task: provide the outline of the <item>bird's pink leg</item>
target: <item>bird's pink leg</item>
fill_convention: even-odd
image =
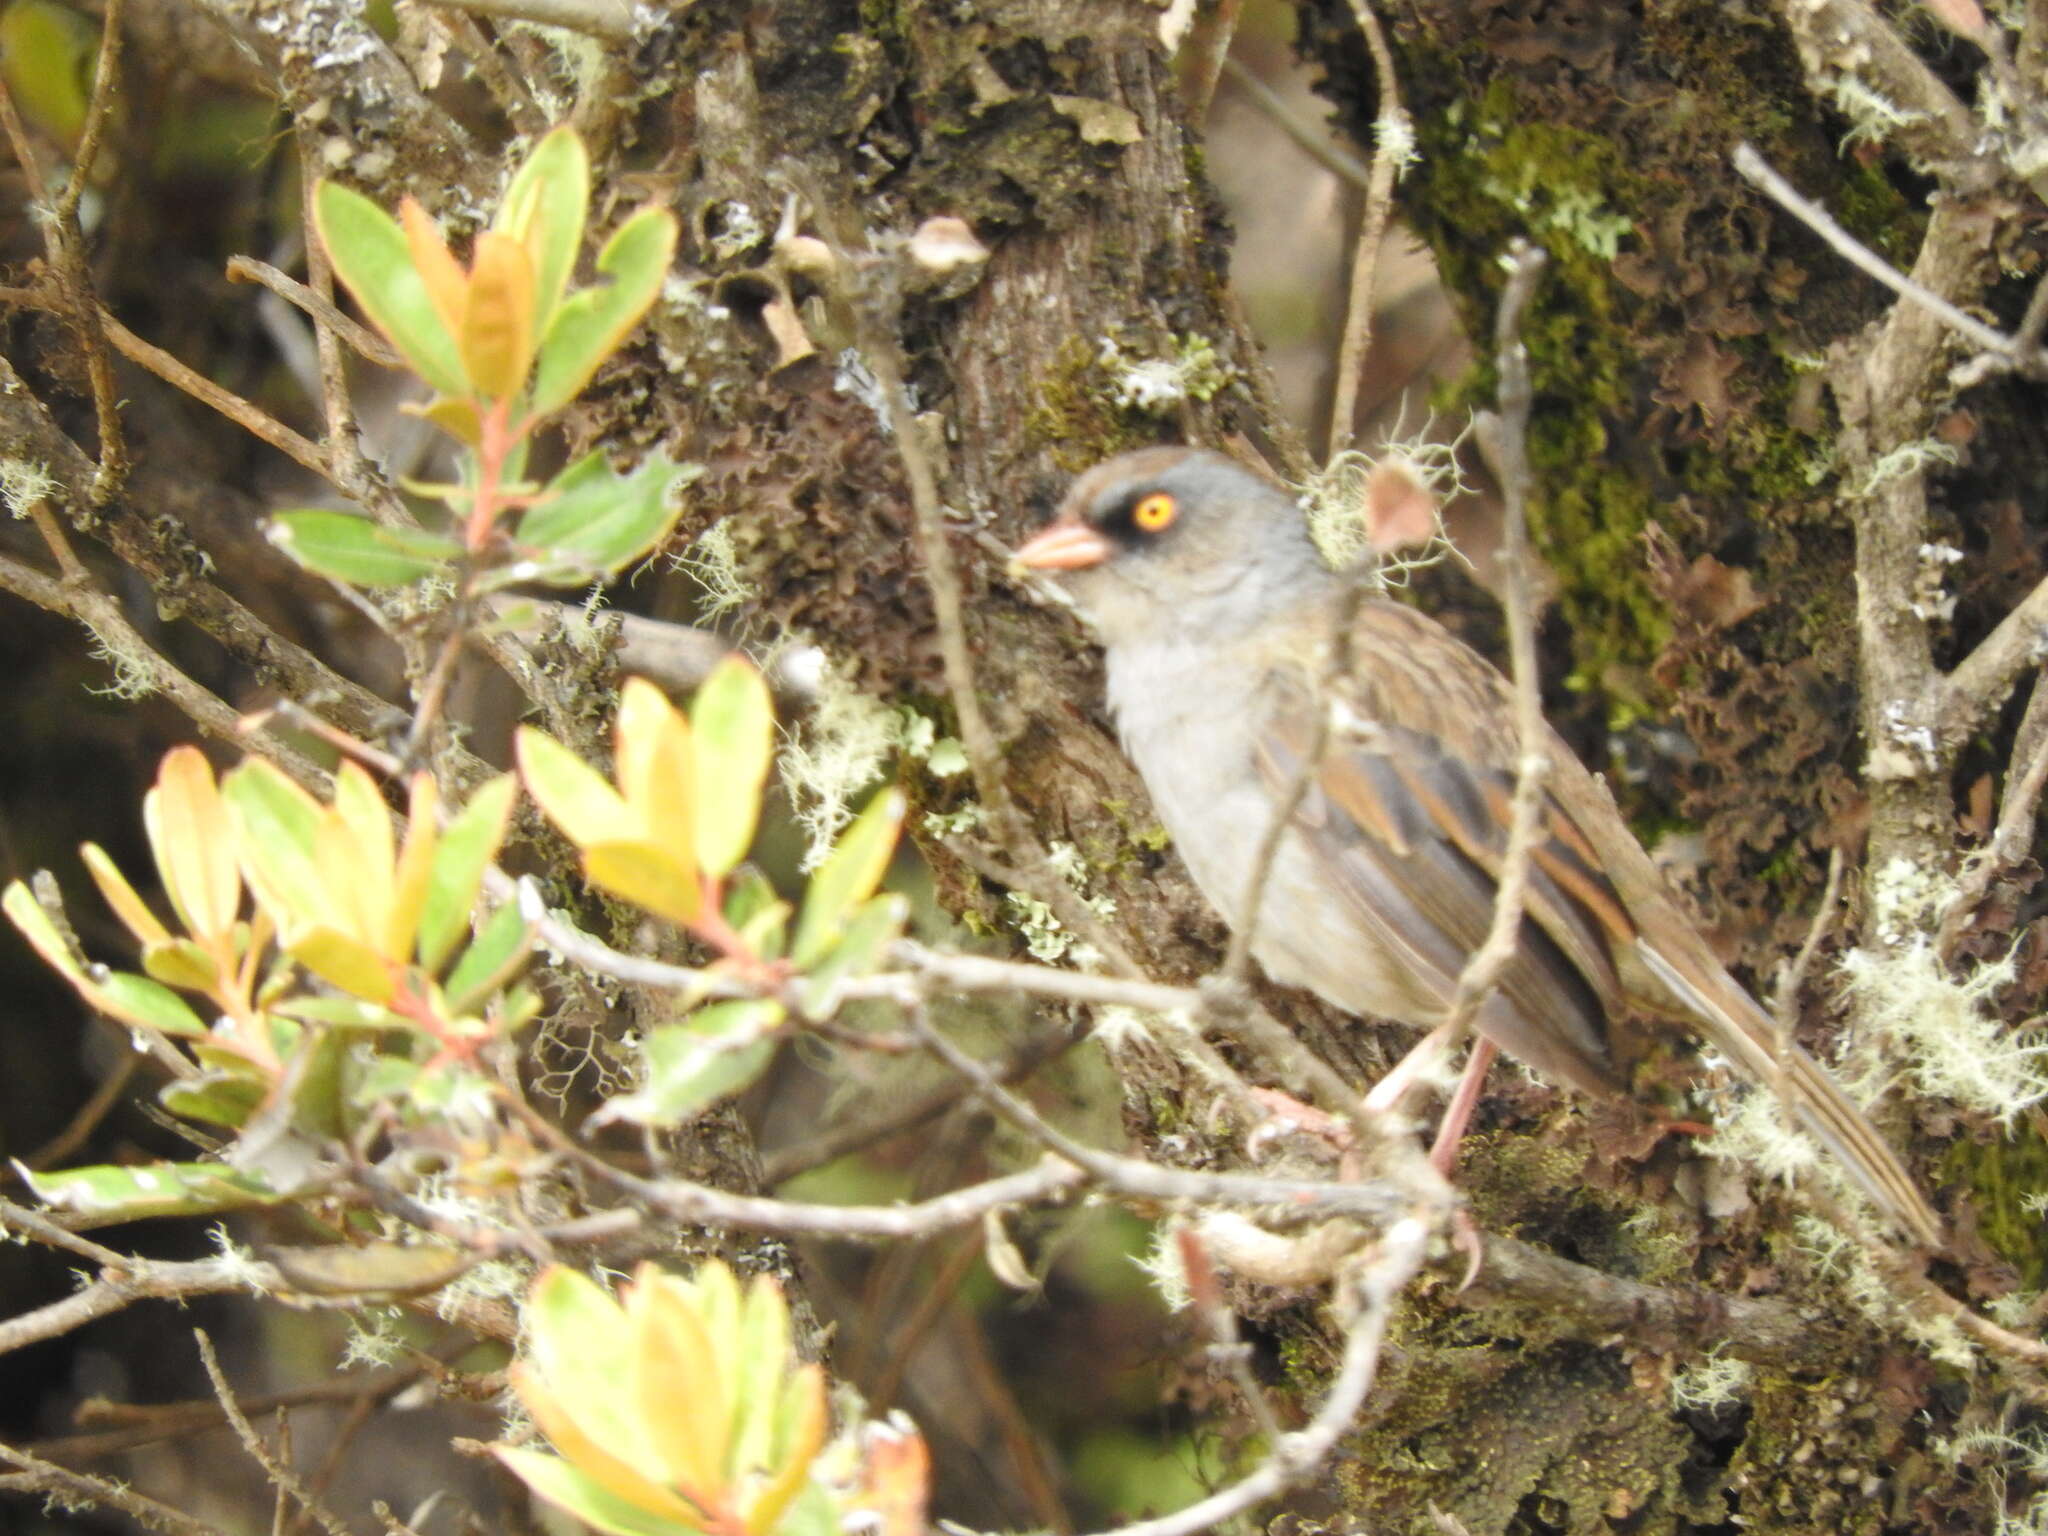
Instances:
[[[1445,1109],[1430,1155],[1431,1162],[1447,1179],[1455,1166],[1458,1147],[1480,1096],[1485,1078],[1499,1049],[1485,1036],[1477,1036],[1474,1040],[1462,1075]]]

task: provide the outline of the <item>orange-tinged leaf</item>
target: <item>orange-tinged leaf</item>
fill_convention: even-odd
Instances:
[[[451,252],[433,219],[415,199],[407,196],[400,205],[400,221],[414,265],[434,310],[451,336],[459,336],[467,303],[469,279]]]
[[[81,857],[105,901],[132,935],[145,946],[167,942],[172,936],[139,896],[113,861],[97,844],[87,843],[81,847]]]
[[[685,1287],[644,1263],[624,1299],[633,1334],[633,1351],[628,1363],[631,1392],[650,1450],[665,1459],[669,1480],[712,1508],[724,1503],[727,1486],[722,1467],[730,1424],[714,1346],[699,1316],[685,1303]]]
[[[693,755],[687,721],[655,684],[635,676],[624,683],[616,730],[616,763],[620,791],[640,822],[644,836],[689,871],[694,885],[696,870],[696,842],[693,818]]]
[[[799,1367],[786,1382],[784,1455],[771,1480],[761,1489],[745,1516],[751,1536],[767,1536],[791,1501],[799,1494],[825,1439],[829,1419],[824,1375],[821,1367],[813,1362]]]
[[[589,844],[583,848],[583,866],[588,877],[603,888],[683,927],[693,922],[701,909],[702,893],[694,866],[678,863],[670,851],[643,841]]]
[[[556,1450],[573,1465],[614,1494],[641,1509],[693,1526],[699,1523],[696,1506],[645,1474],[585,1431],[532,1367],[521,1361],[510,1368],[510,1379],[525,1407]]]
[[[431,887],[438,844],[438,785],[432,774],[423,771],[415,774],[410,784],[405,841],[398,856],[393,890],[382,947],[386,955],[402,961],[413,949],[414,939]]]
[[[232,928],[240,900],[240,882],[228,817],[208,761],[196,747],[180,746],[165,754],[155,787],[144,797],[145,823],[164,888],[189,933],[204,940]]]
[[[487,231],[478,237],[458,344],[468,374],[481,394],[494,400],[512,397],[522,388],[532,365],[536,338],[535,283],[532,262],[523,244],[501,232]]]
[[[874,1536],[924,1536],[928,1529],[926,1514],[930,1479],[929,1452],[922,1436],[914,1427],[894,1423],[870,1425],[867,1432],[864,1486],[860,1498],[860,1508],[875,1519]]]
[[[425,403],[404,402],[399,407],[401,412],[421,418],[473,449],[480,448],[482,441],[482,416],[475,403],[469,399],[441,396]]]

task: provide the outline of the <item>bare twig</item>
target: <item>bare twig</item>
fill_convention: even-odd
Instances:
[[[2039,803],[2048,781],[2048,678],[2038,677],[2015,737],[2013,754],[1995,828],[1987,844],[1965,863],[1957,878],[1956,891],[1935,935],[1937,951],[1946,956],[1970,921],[1993,881],[2026,858],[2033,844]]]
[[[1188,122],[1201,125],[1208,115],[1220,73],[1227,67],[1244,0],[1219,0],[1213,7],[1202,7],[1195,19],[1183,49],[1184,71],[1184,92]]]
[[[1372,332],[1372,313],[1378,257],[1390,216],[1395,180],[1413,145],[1413,126],[1402,103],[1392,53],[1370,0],[1349,0],[1373,60],[1378,101],[1374,152],[1354,255],[1344,332],[1337,362],[1327,450],[1331,457],[1348,446],[1353,434],[1359,386]]]
[[[56,580],[0,554],[0,587],[50,612],[77,620],[97,639],[117,665],[145,679],[149,689],[166,695],[203,730],[227,745],[256,748],[309,789],[324,789],[327,775],[296,749],[269,732],[243,732],[239,714],[164,658],[132,626],[117,601],[82,580]]]
[[[0,1492],[32,1493],[63,1501],[68,1506],[100,1504],[123,1512],[147,1528],[173,1536],[227,1536],[220,1529],[113,1481],[65,1469],[11,1446],[0,1444],[0,1461],[20,1469],[19,1473],[0,1476]]]
[[[630,42],[635,34],[632,7],[623,0],[426,0],[430,5],[480,15],[557,26],[612,43]]]
[[[1508,630],[1519,759],[1507,846],[1503,856],[1489,936],[1462,971],[1446,1022],[1471,1021],[1517,947],[1530,852],[1537,832],[1545,778],[1550,767],[1547,751],[1548,732],[1542,713],[1527,547],[1527,506],[1535,483],[1527,460],[1526,437],[1533,396],[1520,325],[1547,259],[1540,248],[1517,240],[1506,255],[1510,275],[1502,294],[1496,325],[1499,413],[1482,415],[1475,424],[1478,440],[1499,483],[1503,508],[1501,544],[1497,563]]]
[[[0,80],[0,125],[21,166],[33,200],[48,212],[41,222],[45,251],[79,335],[93,404],[98,442],[98,461],[90,489],[90,504],[101,507],[111,501],[124,483],[130,466],[119,414],[117,393],[106,345],[109,320],[98,307],[76,210],[110,110],[119,48],[120,4],[110,0],[104,19],[95,79],[77,165],[63,196],[51,199],[33,148],[19,118],[9,87]]]
[[[1371,167],[1333,142],[1320,125],[1309,122],[1250,69],[1233,58],[1225,58],[1222,70],[1247,101],[1283,131],[1292,142],[1327,170],[1348,184],[1364,190],[1371,185]]]
[[[1826,211],[1798,192],[1745,141],[1734,150],[1733,164],[1738,173],[1777,202],[1851,264],[1896,293],[1927,310],[1983,350],[2033,367],[2044,362],[2038,352],[2028,356],[2017,351],[2016,341],[1970,315],[1905,274],[1850,235]]]
[[[366,360],[379,367],[394,370],[407,370],[410,365],[382,338],[339,309],[330,297],[297,281],[268,262],[237,254],[229,259],[225,270],[230,281],[257,283],[305,313],[317,325],[330,329]],[[311,264],[318,241],[309,242],[308,259]]]
[[[1799,996],[1820,946],[1833,924],[1847,862],[1843,849],[1838,845],[1831,849],[1823,891],[1802,945],[1782,977],[1773,1000],[1772,1013],[1777,1029],[1776,1049],[1781,1061],[1795,1039]]]
[[[1425,1223],[1408,1218],[1391,1226],[1357,1275],[1355,1287],[1356,1314],[1348,1321],[1341,1365],[1316,1413],[1301,1430],[1281,1438],[1257,1468],[1237,1483],[1172,1514],[1115,1528],[1108,1536],[1194,1536],[1311,1479],[1351,1428],[1373,1387],[1392,1304],[1421,1266],[1430,1228]]]
[[[27,1169],[39,1171],[68,1158],[80,1147],[121,1100],[142,1059],[135,1052],[123,1053],[89,1098],[62,1130],[20,1161]]]
[[[204,1329],[193,1330],[203,1365],[226,1417],[250,1457],[257,1462],[281,1495],[288,1494],[301,1508],[314,1517],[329,1536],[351,1536],[347,1526],[307,1488],[294,1469],[277,1456],[257,1432],[240,1407]]]
[[[114,1314],[143,1299],[180,1300],[194,1296],[283,1288],[283,1279],[271,1266],[239,1257],[180,1262],[121,1259],[126,1272],[118,1278],[102,1278],[59,1300],[0,1321],[0,1354],[63,1335],[84,1324]]]

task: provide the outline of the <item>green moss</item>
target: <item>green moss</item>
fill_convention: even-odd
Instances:
[[[1065,341],[1036,388],[1037,400],[1024,422],[1028,443],[1048,448],[1056,464],[1067,473],[1078,473],[1116,453],[1153,441],[1153,434],[1144,429],[1142,419],[1116,402],[1108,375],[1099,362],[1097,351],[1078,335]]]
[[[1977,1212],[1981,1236],[2019,1271],[2021,1289],[2038,1290],[2048,1286],[2048,1235],[2038,1210],[2028,1206],[2048,1192],[2048,1143],[2029,1123],[2023,1123],[2012,1135],[1977,1143],[1964,1138],[1950,1147],[1940,1166],[1945,1180],[1965,1185],[1971,1192],[1971,1207]]]

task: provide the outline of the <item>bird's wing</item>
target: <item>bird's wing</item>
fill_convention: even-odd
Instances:
[[[1506,850],[1515,742],[1490,728],[1505,718],[1504,686],[1489,666],[1464,648],[1447,649],[1439,631],[1417,646],[1412,625],[1427,622],[1391,605],[1373,604],[1361,618],[1360,684],[1346,689],[1334,712],[1332,734],[1295,818],[1335,890],[1374,929],[1393,927],[1409,952],[1431,956],[1445,1004],[1465,959],[1485,940]],[[1516,1019],[1489,1027],[1498,1044],[1540,1070],[1590,1091],[1613,1090],[1604,1029],[1605,1008],[1619,993],[1612,945],[1633,943],[1634,927],[1571,816],[1546,795],[1530,863],[1520,950],[1500,981]],[[1312,751],[1319,726],[1316,681],[1283,663],[1265,693],[1274,705],[1259,725],[1257,760],[1273,794],[1284,795]]]

